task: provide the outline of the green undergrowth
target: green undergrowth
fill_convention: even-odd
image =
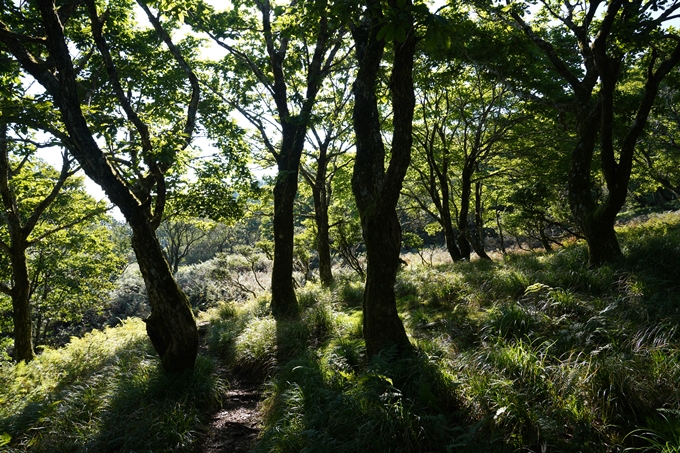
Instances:
[[[303,310],[299,321],[277,322],[270,316],[265,298],[242,304],[225,304],[214,312],[209,344],[237,371],[265,380],[264,428],[256,451],[267,452],[423,452],[536,451],[591,452],[645,451],[678,452],[680,445],[680,215],[668,214],[618,230],[625,258],[616,264],[589,268],[584,244],[571,245],[551,253],[515,254],[496,261],[477,261],[432,267],[411,265],[400,272],[396,288],[401,316],[417,352],[411,357],[398,359],[389,350],[368,362],[361,335],[360,282],[344,279],[328,290],[310,283],[297,293]]]
[[[362,336],[362,282],[341,272],[331,289],[310,282],[297,292],[302,311],[297,319],[278,322],[271,316],[267,294],[242,302],[223,303],[202,316],[212,321],[206,337],[211,356],[200,355],[195,371],[174,377],[164,374],[148,341],[142,321],[130,320],[117,327],[91,333],[59,350],[45,349],[33,363],[16,365],[4,361],[0,367],[0,451],[100,452],[201,451],[208,419],[217,408],[226,387],[214,368],[217,361],[241,376],[264,382],[263,427],[255,452],[680,452],[680,214],[672,213],[625,225],[618,231],[625,257],[615,264],[588,268],[585,245],[574,244],[551,253],[510,254],[498,260],[428,266],[408,265],[399,274],[396,289],[400,313],[416,351],[409,357],[398,357],[390,349],[368,361]]]
[[[185,452],[197,451],[203,438],[207,413],[219,406],[225,384],[213,375],[214,360],[199,355],[195,370],[181,375],[167,375],[162,372],[158,359],[147,338],[144,323],[138,319],[131,319],[116,327],[90,333],[79,339],[75,338],[63,349],[45,349],[32,363],[15,365],[5,361],[0,370],[0,450],[11,452],[157,452],[162,451]]]

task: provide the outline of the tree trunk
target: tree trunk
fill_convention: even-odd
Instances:
[[[461,204],[458,222],[459,235],[458,238],[458,243],[462,257],[466,261],[470,261],[471,248],[469,240],[469,231],[468,218],[471,193],[471,188],[472,182],[471,180],[472,172],[471,166],[467,165],[463,169],[461,181]]]
[[[13,238],[10,260],[11,259],[13,283],[11,299],[12,298],[14,331],[14,360],[18,362],[23,361],[29,362],[35,357],[32,339],[32,325],[30,307],[30,282],[25,251],[28,246],[25,240],[20,239],[18,245]]]
[[[505,247],[504,240],[504,235],[502,225],[500,219],[500,214],[498,209],[496,209],[496,222],[499,233],[499,237],[500,247],[502,254],[505,255],[507,254]]]
[[[545,231],[546,227],[545,222],[541,221],[538,226],[539,238],[542,245],[545,250],[545,251],[550,252],[552,251],[552,246],[548,237]]]
[[[491,259],[485,251],[484,240],[483,206],[482,199],[482,184],[479,180],[475,185],[475,223],[474,244],[474,249],[478,256],[482,259],[490,260]]]
[[[456,243],[455,238],[455,232],[453,228],[451,219],[450,214],[442,217],[443,224],[446,244],[447,250],[449,254],[454,262],[464,259],[459,248]],[[444,214],[444,211],[441,213]]]
[[[362,220],[363,234],[365,242],[367,255],[367,268],[363,308],[363,332],[366,344],[367,354],[370,358],[389,346],[396,346],[399,352],[403,353],[408,351],[411,347],[402,322],[398,315],[394,287],[400,264],[399,257],[401,246],[401,229],[396,212],[383,216],[364,216]]]
[[[448,150],[444,149],[444,157],[440,168],[437,167],[433,145],[427,150],[428,156],[428,166],[430,167],[431,181],[430,193],[435,205],[439,211],[441,222],[444,232],[447,250],[454,262],[466,259],[456,243],[456,240],[451,213],[451,207],[449,185],[449,171]],[[441,192],[441,200],[436,196],[437,192],[435,181],[438,181]]]
[[[331,261],[329,229],[329,224],[328,207],[330,199],[330,186],[326,183],[328,163],[327,152],[330,140],[328,139],[319,145],[319,156],[317,160],[317,168],[313,178],[310,171],[304,170],[302,174],[311,188],[314,202],[314,208],[315,222],[317,231],[316,242],[319,261],[319,272],[320,280],[323,286],[328,287],[332,284],[333,279]]]
[[[602,219],[594,218],[589,222],[583,231],[588,247],[589,261],[589,265],[600,265],[617,260],[623,256],[622,252],[619,245],[614,227],[615,222],[608,219]]]
[[[319,270],[320,280],[323,286],[328,287],[332,284],[333,280],[331,260],[329,230],[328,206],[326,202],[325,185],[324,183],[323,192],[320,193],[314,188],[315,212],[315,218],[317,229],[317,250],[319,257]]]
[[[456,244],[455,237],[455,233],[452,220],[450,208],[450,198],[448,184],[448,165],[443,165],[440,175],[439,181],[441,188],[441,208],[440,217],[442,221],[447,249],[453,261],[459,261],[465,259],[459,248]],[[435,160],[431,159],[433,164]],[[468,260],[469,258],[469,250],[468,252]]]
[[[271,304],[272,314],[277,318],[295,317],[298,313],[299,308],[295,292],[293,276],[294,242],[294,201],[297,191],[299,164],[302,148],[298,150],[291,145],[285,146],[288,142],[293,141],[293,137],[286,136],[286,132],[284,128],[283,146],[278,161],[278,173],[274,189],[274,217],[273,221],[274,243],[274,256],[272,274],[272,300]]]
[[[410,161],[414,99],[412,73],[415,39],[412,28],[408,30],[404,43],[395,43],[394,60],[390,86],[392,95],[393,119],[394,126],[391,159],[386,173],[384,169],[385,149],[382,141],[376,95],[376,85],[378,73],[384,50],[384,41],[379,41],[377,37],[383,15],[378,0],[367,3],[366,18],[352,30],[356,46],[356,56],[359,66],[353,89],[355,100],[353,122],[356,135],[356,156],[352,182],[352,187],[360,215],[367,255],[367,277],[365,287],[363,307],[363,331],[366,344],[367,355],[371,357],[388,347],[396,347],[398,353],[403,354],[412,349],[401,320],[398,315],[394,287],[397,271],[400,265],[401,231],[396,212],[396,206],[404,177]],[[389,6],[396,9],[393,1]]]
[[[175,281],[169,266],[163,255],[161,247],[153,230],[147,222],[129,220],[132,231],[132,244],[146,286],[152,313],[145,321],[148,336],[160,357],[163,368],[169,372],[179,372],[193,368],[198,350],[198,333],[194,317],[188,300]]]

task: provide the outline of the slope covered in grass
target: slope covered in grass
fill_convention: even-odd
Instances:
[[[57,350],[47,349],[28,365],[4,363],[0,369],[0,432],[4,451],[63,452],[195,451],[202,440],[203,423],[208,412],[219,403],[224,383],[212,374],[213,362],[207,357],[199,357],[196,368],[192,373],[176,376],[164,375],[146,335],[144,323],[138,319],[130,319],[118,327],[90,333],[79,339],[74,339],[64,348]]]
[[[257,452],[338,451],[622,451],[626,448],[677,453],[680,445],[680,215],[668,214],[619,230],[627,260],[606,267],[588,268],[584,245],[573,245],[550,254],[516,254],[494,262],[482,261],[434,266],[410,265],[401,272],[397,285],[401,314],[417,350],[415,357],[394,361],[390,351],[367,363],[361,338],[360,283],[342,276],[330,291],[310,284],[299,292],[304,311],[300,321],[277,325],[268,313],[265,299],[244,305],[226,305],[216,313],[211,342],[236,369],[269,378],[265,429]]]
[[[263,404],[264,427],[256,452],[363,452],[526,451],[595,452],[650,451],[678,453],[680,445],[680,214],[670,213],[623,227],[619,231],[626,259],[616,264],[588,269],[583,245],[575,244],[550,254],[513,254],[497,260],[427,266],[414,259],[401,271],[396,287],[401,315],[416,350],[412,357],[397,359],[390,350],[367,362],[361,331],[362,284],[353,274],[337,269],[335,285],[330,290],[309,283],[297,293],[303,310],[299,320],[277,323],[270,314],[266,295],[243,302],[224,303],[205,315],[213,321],[206,337],[211,353],[235,372],[262,381],[266,399]],[[63,350],[47,350],[30,365],[3,364],[0,370],[0,433],[8,451],[200,451],[208,415],[217,408],[225,385],[215,371],[215,359],[200,354],[195,372],[177,377],[163,375],[139,320],[129,320],[121,326],[75,339]]]

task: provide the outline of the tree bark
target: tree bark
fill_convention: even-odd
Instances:
[[[322,147],[317,164],[317,171],[312,185],[313,200],[314,198],[315,221],[317,229],[317,250],[319,258],[319,272],[320,280],[323,286],[328,287],[332,284],[333,280],[331,261],[329,230],[328,202],[329,196],[326,184],[327,169],[328,165],[327,156],[327,147]]]
[[[469,240],[470,235],[469,230],[468,218],[471,195],[472,177],[473,168],[468,164],[463,167],[461,182],[461,204],[458,221],[458,230],[459,228],[458,243],[462,258],[469,262],[472,249]]]
[[[273,315],[277,318],[295,317],[298,313],[299,309],[294,287],[293,272],[294,244],[294,201],[297,191],[299,165],[302,149],[298,144],[294,149],[292,145],[286,149],[282,149],[278,162],[278,172],[274,190],[274,217],[273,221],[274,239],[274,256],[272,274],[272,298],[271,307]],[[283,143],[293,141],[293,137],[287,137],[284,129]]]
[[[475,252],[482,259],[490,260],[491,259],[485,251],[484,240],[484,235],[483,228],[484,230],[483,214],[482,191],[482,185],[481,181],[477,181],[475,185],[475,222],[474,245]]]
[[[161,247],[151,226],[144,218],[128,220],[132,231],[132,244],[147,290],[152,311],[151,315],[145,320],[147,333],[155,349],[161,358],[162,367],[169,372],[179,372],[193,368],[198,348],[198,336],[195,320],[187,298],[175,281],[169,266],[163,255]]]
[[[366,17],[352,30],[356,46],[355,52],[359,66],[353,89],[355,100],[353,121],[356,137],[356,156],[352,182],[352,187],[360,215],[367,255],[367,271],[363,307],[363,329],[367,353],[370,358],[387,347],[396,347],[399,354],[408,353],[412,348],[397,312],[394,286],[400,263],[401,229],[396,212],[396,206],[404,177],[410,161],[413,111],[415,103],[412,76],[413,59],[415,50],[415,38],[411,27],[403,43],[395,43],[393,67],[390,86],[394,116],[393,121],[394,126],[391,159],[386,173],[384,169],[385,149],[382,141],[376,95],[377,76],[384,51],[384,41],[376,39],[383,15],[379,1],[372,1],[367,4]],[[390,7],[396,9],[396,2],[390,1]],[[411,20],[410,13],[403,13]]]
[[[14,334],[14,360],[18,362],[23,361],[29,362],[35,357],[32,339],[32,326],[30,304],[30,282],[25,250],[28,248],[25,238],[18,238],[14,237],[12,241],[12,247],[10,257],[12,269],[13,285],[11,293],[13,312]]]
[[[449,186],[448,163],[448,155],[442,165],[441,171],[436,171],[441,189],[441,204],[435,203],[437,207],[441,206],[440,215],[444,232],[447,249],[453,261],[459,261],[465,259],[469,259],[469,249],[467,254],[467,258],[461,253],[461,249],[457,245],[455,239],[455,233],[451,213],[451,207]],[[429,165],[437,167],[434,157],[434,152],[428,160]],[[430,169],[432,171],[438,169]],[[437,189],[433,187],[433,191]]]

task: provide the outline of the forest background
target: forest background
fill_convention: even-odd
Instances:
[[[600,445],[604,451],[650,444],[670,432],[669,448],[678,448],[678,366],[677,243],[658,249],[660,266],[634,261],[638,245],[615,228],[639,214],[677,209],[680,180],[678,133],[680,38],[674,26],[680,2],[475,2],[429,5],[402,0],[366,3],[237,1],[217,7],[201,1],[2,1],[0,24],[0,192],[3,208],[0,242],[0,344],[10,384],[36,356],[92,331],[142,317],[147,336],[168,377],[202,370],[196,316],[217,316],[213,345],[235,369],[276,381],[304,350],[318,350],[315,361],[334,350],[333,392],[366,385],[365,404],[376,391],[379,419],[408,424],[409,441],[391,440],[408,450],[474,445],[492,431],[491,441],[524,448]],[[559,408],[544,417],[501,398],[503,391],[489,375],[475,386],[461,377],[462,370],[490,362],[489,335],[532,363],[556,367],[566,364],[597,368],[572,382],[603,381],[582,398],[554,394],[557,380],[540,391],[557,398]],[[638,361],[651,356],[654,371],[623,360],[651,388],[663,374],[665,395],[646,395],[651,403],[643,408],[609,366],[615,357]],[[451,274],[434,301],[422,299],[423,287],[456,271],[485,274],[479,290],[499,297],[467,296]],[[525,255],[546,266],[559,266],[572,277],[535,278],[508,270]],[[237,346],[257,331],[275,348],[252,353],[250,366]],[[649,230],[673,240],[677,221],[672,215],[640,229],[641,242]],[[507,385],[539,385],[547,371],[523,371]],[[25,425],[9,420],[7,442],[30,443]],[[85,190],[83,174],[100,186],[110,202],[97,201]],[[272,406],[269,422],[274,429],[295,415]],[[643,303],[645,312],[634,316],[619,305],[625,300]],[[427,374],[447,397],[434,407]],[[403,373],[406,366],[420,370],[417,390]],[[586,343],[594,362],[580,363],[582,335]],[[435,420],[442,424],[432,436],[419,429]],[[283,387],[272,391],[272,401],[293,396]],[[506,274],[508,288],[494,289],[494,278]],[[546,338],[550,323],[567,337]],[[314,443],[303,436],[284,447],[296,452],[295,442]],[[655,425],[638,436],[626,436],[644,425]],[[113,204],[121,211],[118,220],[109,215]],[[477,347],[474,361],[463,352]]]

